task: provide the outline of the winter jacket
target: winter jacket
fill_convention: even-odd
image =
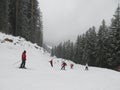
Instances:
[[[22,61],[26,61],[26,53],[24,51],[22,54]]]
[[[53,61],[51,60],[49,61],[52,67],[53,67]]]
[[[68,65],[64,62],[62,64],[63,67]]]
[[[74,65],[72,64],[70,64],[71,69],[72,69]]]

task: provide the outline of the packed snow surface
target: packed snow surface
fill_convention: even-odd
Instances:
[[[89,70],[87,71],[83,70],[85,69],[85,67],[81,65],[75,64],[74,65],[73,69],[70,69],[70,64],[73,63],[73,62],[65,60],[65,61],[67,64],[66,70],[61,70],[61,63],[63,59],[61,59],[50,57],[50,55],[42,48],[36,45],[26,41],[22,38],[18,37],[14,37],[9,35],[7,35],[0,33],[0,90],[120,90],[120,72],[113,71],[113,70],[98,68],[93,67],[89,67]],[[28,51],[27,52],[27,58],[26,67],[29,69],[19,69],[18,67],[20,66],[21,62],[21,55],[24,50]],[[54,62],[54,67],[51,67],[49,62],[52,58]],[[7,38],[13,40],[13,42],[7,41],[4,39]]]

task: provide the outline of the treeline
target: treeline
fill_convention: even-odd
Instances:
[[[109,26],[106,25],[105,20],[103,20],[101,26],[100,24],[99,30],[95,30],[97,29],[94,27],[88,29],[85,34],[81,35],[78,35],[76,42],[74,43],[69,40],[63,43],[61,43],[57,46],[53,47],[51,54],[51,56],[57,56],[58,58],[62,58],[66,59],[71,60],[76,63],[81,64],[83,65],[87,63],[91,66],[102,67],[116,70],[117,68],[120,64],[120,9],[119,5],[118,7],[113,18],[112,17],[111,25]]]
[[[0,0],[0,32],[7,33],[5,34],[10,34],[16,36],[20,36],[31,42],[36,43],[40,46],[42,46],[43,42],[43,41],[42,20],[40,9],[38,3],[38,1],[36,0]]]

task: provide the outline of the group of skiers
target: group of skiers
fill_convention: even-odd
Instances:
[[[68,64],[64,61],[62,61],[61,68],[61,70],[65,70],[65,68],[67,65]],[[50,62],[51,67],[53,67],[53,59],[52,59],[48,62]],[[74,65],[74,64],[71,63],[70,65],[70,69],[73,69]],[[88,70],[88,64],[85,65],[85,70]]]
[[[23,68],[26,69],[25,65],[26,63],[26,50],[24,50],[21,56],[21,60],[22,60],[21,64],[19,68]],[[65,70],[65,69],[67,65],[68,64],[64,61],[62,61],[61,68],[61,70]],[[53,60],[52,58],[49,62],[51,66],[52,68],[53,66]],[[86,62],[85,69],[86,70],[90,70],[88,68],[88,64]],[[73,69],[74,65],[75,64],[70,64],[70,68]],[[120,66],[118,66],[117,71],[120,71]]]
[[[65,61],[62,61],[61,68],[61,70],[65,70],[65,68],[67,65]],[[53,60],[52,59],[48,62],[50,62],[51,67],[53,67]],[[70,64],[70,68],[73,69],[74,64]]]
[[[21,59],[22,60],[21,64],[19,68],[25,68],[26,69],[25,65],[26,63],[26,50],[24,50],[22,54]],[[67,65],[68,64],[64,61],[62,61],[61,68],[61,70],[65,70],[65,68]],[[49,62],[51,66],[52,68],[53,66],[53,60],[52,58]],[[74,64],[70,64],[70,68],[73,69]],[[86,70],[88,70],[88,64],[86,64],[85,69]]]

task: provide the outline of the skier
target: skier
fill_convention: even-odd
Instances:
[[[48,62],[50,62],[51,67],[53,67],[53,60],[52,59]]]
[[[74,65],[72,63],[71,65],[70,63],[70,67],[72,70]]]
[[[25,67],[26,61],[26,50],[24,50],[22,54],[22,62],[20,68],[27,68]]]
[[[117,70],[120,72],[120,66],[118,66]]]
[[[65,66],[67,66],[67,65],[63,60],[61,70],[65,70]]]
[[[88,70],[88,64],[86,62],[85,69],[86,70]]]

